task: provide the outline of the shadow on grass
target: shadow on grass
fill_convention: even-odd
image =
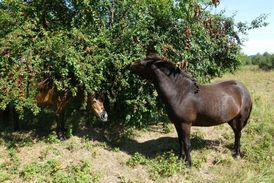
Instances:
[[[148,158],[154,158],[159,155],[171,151],[178,155],[179,149],[178,139],[174,137],[161,137],[157,139],[154,139],[148,140],[144,142],[139,142],[136,140],[131,138],[125,137],[121,140],[119,142],[115,141],[110,141],[105,137],[103,132],[98,131],[94,129],[88,128],[90,129],[83,129],[78,131],[77,136],[87,138],[93,141],[97,141],[106,143],[110,148],[118,148],[122,151],[127,153],[131,155],[134,155],[135,153],[139,153],[143,155]],[[199,150],[208,148],[211,149],[217,149],[217,148],[220,144],[220,142],[216,140],[209,140],[203,139],[197,135],[193,135],[191,138],[191,150]]]
[[[52,139],[52,142],[57,142],[58,140],[56,133],[56,128],[57,124],[56,122],[56,118],[53,111],[49,108],[45,108],[45,109],[41,111],[39,115],[35,116],[30,112],[26,112],[23,120],[17,118],[16,120],[18,123],[19,128],[16,131],[14,128],[14,118],[6,117],[0,110],[0,145],[4,145],[9,148],[27,146],[31,145],[35,142],[43,141],[50,142]],[[82,121],[88,121],[91,115],[83,115],[84,112],[66,111],[66,120],[65,124],[67,127],[67,129],[78,129],[82,125]],[[68,130],[68,134],[72,132]],[[71,134],[67,135],[70,136]]]
[[[32,120],[19,120],[20,129],[16,130],[15,131],[11,122],[1,123],[0,126],[0,145],[4,145],[8,148],[13,148],[32,145],[35,142],[40,141],[46,139],[53,131],[52,127],[54,122],[54,119],[51,114],[45,113],[42,114]]]
[[[79,128],[74,135],[83,138],[87,138],[93,141],[97,141],[99,142],[106,143],[109,148],[119,148],[120,150],[132,155],[139,153],[149,158],[153,158],[161,154],[172,151],[176,154],[178,153],[179,149],[178,139],[173,137],[160,137],[162,138],[148,140],[144,142],[139,142],[136,140],[125,136],[121,139],[115,141],[111,141],[108,139],[113,139],[112,137],[106,138],[105,132],[97,128],[93,128]],[[4,145],[8,148],[13,148],[25,146],[31,146],[35,142],[43,141],[49,137],[56,130],[52,127],[54,124],[54,118],[52,113],[45,113],[38,116],[36,120],[32,123],[25,125],[21,131],[17,132],[12,132],[12,128],[8,127],[3,128],[3,125],[0,125],[0,145]],[[203,139],[197,135],[192,134],[191,139],[191,150],[199,150],[207,148],[212,149],[217,148],[220,144],[220,142],[215,140],[209,140]]]

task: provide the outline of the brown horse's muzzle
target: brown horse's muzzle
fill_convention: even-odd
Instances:
[[[130,64],[129,63],[128,67],[131,71],[132,70],[138,69],[139,64],[140,65],[138,62],[134,62]]]
[[[143,75],[145,69],[144,65],[140,62],[135,62],[133,63],[132,63],[128,66],[129,70],[138,75]]]
[[[100,113],[98,113],[98,115],[101,121],[105,122],[108,121],[108,115],[106,111],[105,110]]]

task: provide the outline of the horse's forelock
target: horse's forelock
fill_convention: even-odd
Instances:
[[[91,100],[92,99],[100,100],[104,101],[105,98],[103,94],[99,92],[96,92],[88,96]]]

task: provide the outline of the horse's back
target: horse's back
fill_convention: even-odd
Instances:
[[[235,80],[220,80],[222,81],[217,81],[213,83],[208,85],[208,86],[212,86],[215,87],[213,86],[218,87],[216,86],[229,87],[227,86],[231,87],[232,86],[243,85],[243,83],[239,81]]]
[[[241,98],[249,98],[251,99],[249,91],[247,89],[243,83],[237,80],[224,80],[226,81],[221,81],[215,84],[218,87],[219,86],[225,90],[229,92],[229,91],[233,91],[234,88],[235,90],[233,94],[237,94],[241,95]]]
[[[250,103],[251,101],[251,97],[249,92],[243,83],[237,80],[225,80],[223,81],[219,81],[207,86],[211,87],[216,91],[221,90],[225,92],[229,95],[235,98],[239,98],[238,99],[241,104],[246,102]]]
[[[243,83],[237,80],[227,80],[220,82],[216,83],[216,85],[218,85],[222,87],[226,92],[232,96],[232,97],[237,98],[238,102],[240,105],[240,109],[239,116],[247,120],[249,117],[252,107],[252,103],[251,96],[248,90]]]
[[[201,85],[198,97],[197,98],[198,102],[197,103],[198,114],[198,118],[194,124],[194,126],[208,126],[217,125],[222,123],[227,122],[236,118],[243,114],[246,116],[245,111],[250,111],[251,99],[250,95],[248,91],[244,85],[240,81],[234,80],[224,80],[226,81],[221,81],[208,85]]]

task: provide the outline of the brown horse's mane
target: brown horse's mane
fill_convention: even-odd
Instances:
[[[163,67],[167,68],[168,70],[174,74],[178,74],[182,76],[184,78],[186,78],[192,81],[196,89],[194,92],[195,94],[199,92],[199,87],[196,80],[192,78],[192,76],[184,70],[183,70],[178,67],[173,63],[171,61],[167,60],[163,57],[162,57],[157,54],[153,54],[148,56],[147,56],[146,60],[149,60],[153,61],[152,65],[153,64]]]

